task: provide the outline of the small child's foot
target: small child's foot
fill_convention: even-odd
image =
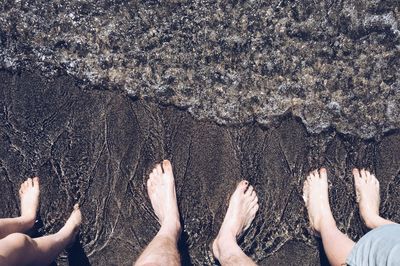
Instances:
[[[305,202],[307,209],[310,222],[312,229],[319,233],[320,233],[324,226],[335,226],[335,222],[331,212],[328,195],[328,190],[327,173],[325,168],[321,168],[318,173],[318,169],[311,172],[304,183],[303,192],[303,198]]]
[[[377,224],[380,219],[379,212],[380,199],[379,190],[379,182],[374,175],[367,171],[363,169],[360,171],[356,168],[351,172],[353,172],[355,187],[356,196],[356,200],[358,203],[361,216],[365,223],[368,228],[373,228],[377,227]]]
[[[212,247],[215,257],[221,261],[221,257],[223,257],[231,252],[234,252],[237,248],[236,237],[241,233],[248,229],[251,223],[254,219],[259,207],[258,202],[258,198],[252,186],[248,186],[248,181],[241,181],[232,195],[230,201],[228,209],[218,235],[214,241]]]
[[[38,176],[33,178],[29,178],[24,182],[22,183],[19,191],[21,206],[21,217],[27,225],[27,229],[31,228],[34,225],[39,205],[39,197],[40,193],[39,180]]]

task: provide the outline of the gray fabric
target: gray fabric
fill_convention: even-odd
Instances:
[[[353,248],[346,262],[349,265],[354,266],[358,265],[367,266],[381,265],[394,266],[400,265],[400,224],[391,224],[387,225],[381,226],[369,232],[360,239]]]

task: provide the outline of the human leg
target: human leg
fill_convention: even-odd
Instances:
[[[238,185],[235,191],[231,196],[229,206],[225,217],[217,237],[213,243],[213,253],[222,265],[256,265],[242,250],[237,243],[236,238],[243,231],[247,230],[254,218],[259,207],[257,196],[252,186],[248,186],[248,181],[241,181]]]
[[[177,203],[175,184],[171,163],[167,160],[163,160],[162,164],[157,164],[150,175],[147,184],[148,194],[154,211],[159,220],[161,226],[159,231],[137,260],[135,265],[180,265],[180,257],[177,248],[177,244],[180,236],[181,228]]]
[[[379,191],[379,182],[375,176],[368,171],[363,169],[360,171],[357,169],[353,169],[353,172],[357,201],[359,204],[359,208],[361,216],[365,224],[368,228],[373,229],[383,225],[389,224],[393,224],[395,223],[380,216],[379,213],[380,198]]]
[[[2,265],[47,265],[54,261],[61,252],[69,244],[73,241],[79,229],[81,222],[81,213],[78,205],[74,205],[74,210],[62,229],[55,234],[33,239],[26,235],[19,233],[14,233],[9,235],[0,241],[0,256],[4,262]]]
[[[337,227],[330,208],[328,193],[327,173],[325,168],[321,168],[319,172],[316,170],[310,173],[304,184],[303,191],[303,197],[306,205],[311,226],[321,236],[325,252],[331,265],[342,265],[346,263],[346,260],[355,244],[355,243],[339,230]]]
[[[33,178],[28,178],[26,181],[22,183],[19,191],[21,207],[21,216],[14,218],[6,218],[0,219],[0,239],[5,237],[10,234],[18,232],[25,232],[31,228],[34,224],[36,217],[37,210],[39,205],[39,195],[40,193],[39,180],[38,176]]]

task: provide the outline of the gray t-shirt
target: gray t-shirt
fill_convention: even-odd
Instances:
[[[355,245],[346,261],[347,264],[351,266],[356,266],[360,265],[365,266],[379,266],[383,265],[390,266],[396,266],[400,265],[400,224],[390,224],[388,225],[384,225],[372,230],[362,237]]]

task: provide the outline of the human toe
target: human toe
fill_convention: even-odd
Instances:
[[[305,184],[307,182],[311,182],[312,178],[311,174],[310,174],[306,177]]]
[[[374,174],[371,174],[370,177],[370,182],[376,186],[379,186],[379,181]]]
[[[155,169],[157,174],[160,175],[163,173],[162,169],[161,164],[156,164]]]
[[[28,189],[29,185],[28,186],[28,181],[26,181],[28,180],[24,181],[21,185],[22,192],[24,192]]]
[[[247,189],[246,193],[245,191],[245,196],[250,197],[252,192],[254,191],[254,189],[252,185],[250,185]]]
[[[24,182],[22,183],[21,183],[19,191],[22,195],[25,189],[25,184],[24,186],[25,182]]]
[[[169,160],[165,160],[162,162],[162,166],[164,170],[164,173],[172,173],[172,165],[170,161]]]
[[[311,171],[307,177],[307,180],[311,181],[315,178],[314,173],[314,171]]]
[[[257,212],[259,208],[259,203],[258,205],[257,203],[253,205],[250,212],[250,215],[254,217],[254,216]]]
[[[314,177],[316,178],[320,178],[319,174],[318,169],[315,169],[313,172]]]
[[[251,201],[250,206],[255,206],[253,205],[258,204],[258,198],[256,195]]]
[[[149,176],[149,180],[155,180],[157,175],[158,174],[154,171],[150,173]]]
[[[152,185],[152,179],[150,178],[148,179],[147,180],[147,184],[146,182],[148,188],[149,187]]]
[[[359,182],[361,178],[360,172],[359,169],[355,168],[352,170],[352,173],[354,177],[355,182],[358,183],[359,183]]]
[[[31,180],[33,180],[33,187],[38,188],[39,188],[40,184],[39,186],[39,177],[35,177]]]
[[[32,178],[27,178],[26,182],[27,181],[28,188],[32,187],[33,186],[33,182]]]
[[[368,182],[374,184],[375,184],[375,182],[376,178],[375,178],[374,174],[368,171],[367,172],[368,178]]]
[[[376,177],[375,175],[371,175],[371,177],[374,183],[379,186],[379,181]]]
[[[327,180],[327,172],[326,168],[320,168],[319,175],[322,180]]]
[[[257,212],[259,208],[259,204],[258,203],[254,205],[252,209],[254,212]]]
[[[252,200],[256,197],[256,193],[254,189],[253,189],[252,193],[250,195],[251,200]]]
[[[71,216],[74,216],[75,219],[74,220],[77,226],[79,226],[81,224],[82,220],[82,215],[81,213],[79,204],[75,204],[73,207],[73,212],[72,210]]]
[[[237,190],[243,193],[244,193],[249,184],[250,183],[246,180],[242,180],[237,186]]]
[[[305,180],[303,186],[303,199],[306,203],[307,201],[307,197],[309,189],[309,185],[308,180]]]
[[[365,169],[363,169],[365,168],[361,169],[360,173],[361,177],[364,182],[367,182],[367,175]]]

